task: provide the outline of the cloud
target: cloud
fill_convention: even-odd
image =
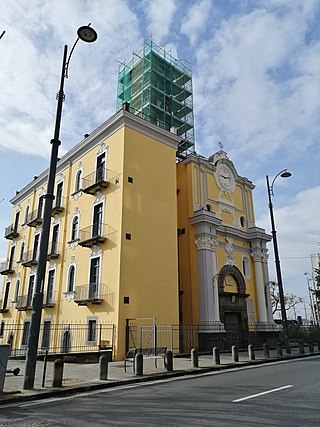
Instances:
[[[288,146],[299,149],[302,138],[305,146],[313,145],[320,130],[320,123],[316,119],[320,113],[320,96],[319,73],[315,72],[319,63],[319,41],[306,42],[307,24],[311,18],[309,9],[304,16],[293,8],[283,16],[278,15],[274,10],[257,9],[243,15],[234,15],[223,21],[212,38],[202,43],[198,50],[197,57],[198,70],[195,75],[195,106],[197,126],[205,129],[201,143],[204,154],[211,153],[210,147],[219,140],[226,142],[230,153],[236,152],[238,160],[244,160],[248,149],[252,154],[251,160],[255,162],[257,158],[266,159],[270,158],[278,151]]]
[[[206,23],[209,17],[213,4],[211,0],[202,0],[195,3],[188,9],[187,13],[183,19],[181,25],[180,32],[188,37],[192,46],[199,38],[202,32],[207,30],[206,27]]]
[[[274,213],[282,272],[284,282],[289,290],[300,296],[306,295],[307,288],[304,288],[305,278],[302,277],[305,272],[311,270],[310,254],[318,252],[316,245],[320,240],[320,217],[318,214],[320,207],[320,185],[298,193],[292,201],[292,202],[281,208],[274,208]],[[268,213],[266,213],[255,221],[257,224],[263,227],[267,230],[270,230],[270,219]],[[270,257],[269,266],[271,279],[275,279],[274,256],[272,243],[269,244]]]
[[[143,3],[145,12],[148,19],[148,30],[152,35],[153,39],[159,43],[161,43],[163,40],[170,32],[178,5],[176,0],[162,0],[160,4],[157,0],[144,0]]]

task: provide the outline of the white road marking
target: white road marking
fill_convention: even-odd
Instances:
[[[238,399],[231,401],[234,403],[240,402],[243,401],[254,398],[264,395],[269,394],[275,392],[293,387],[293,385],[287,385],[282,387],[281,387],[263,392],[248,396]]]
[[[76,393],[68,396],[62,397],[56,397],[53,395],[52,397],[48,398],[21,404],[13,403],[5,405],[5,407],[9,407],[13,406],[24,407],[40,405],[43,403],[55,403],[59,400],[65,400],[74,399],[78,397],[83,397],[92,395],[96,394],[100,394],[114,392],[127,389],[140,387],[145,386],[151,386],[157,384],[186,380],[203,377],[215,375],[222,375],[234,372],[238,372],[244,370],[262,368],[270,366],[274,366],[279,364],[290,363],[295,363],[309,358],[302,359],[293,359],[276,361],[272,361],[262,364],[253,365],[234,368],[228,369],[223,369],[220,371],[212,371],[204,373],[173,377],[173,378],[154,380],[139,383],[135,383],[126,385],[121,385],[104,389],[88,391],[89,392]],[[319,358],[319,355],[312,358]]]

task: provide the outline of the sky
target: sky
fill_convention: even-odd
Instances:
[[[59,87],[63,49],[66,43],[70,49],[76,39],[77,28],[90,22],[98,34],[98,40],[91,44],[79,42],[73,54],[65,87],[66,98],[63,108],[60,155],[67,151],[113,114],[116,110],[117,75],[120,62],[131,60],[133,52],[138,52],[150,34],[154,41],[179,59],[188,61],[193,73],[193,94],[197,153],[207,157],[218,151],[220,142],[240,175],[248,178],[255,184],[254,197],[256,224],[271,233],[266,175],[272,180],[284,168],[293,173],[289,179],[276,178],[273,201],[284,288],[286,293],[293,293],[305,299],[307,312],[310,313],[306,272],[312,272],[310,254],[317,253],[320,240],[320,144],[320,0],[136,0],[0,0],[0,34],[6,32],[0,40],[0,79],[1,83],[0,114],[0,230],[11,224],[12,208],[9,200],[28,182],[48,167],[56,110],[56,94]],[[276,280],[272,243],[268,244],[270,280]],[[6,259],[8,242],[0,237],[0,259]],[[295,313],[304,316],[304,305],[300,304]]]

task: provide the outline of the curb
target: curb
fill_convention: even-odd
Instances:
[[[224,365],[216,365],[204,367],[193,368],[182,370],[178,370],[170,372],[164,372],[146,375],[125,380],[106,380],[110,382],[105,382],[102,380],[96,380],[102,382],[96,383],[90,383],[85,385],[73,386],[66,386],[61,388],[48,390],[34,389],[27,394],[23,395],[21,391],[0,392],[0,406],[5,404],[38,400],[59,397],[65,397],[85,392],[99,390],[137,383],[161,380],[164,379],[188,376],[212,372],[219,372],[237,368],[243,368],[247,366],[257,366],[269,363],[319,356],[320,355],[320,351],[309,354],[288,355],[263,359],[251,360],[253,361],[235,362]]]

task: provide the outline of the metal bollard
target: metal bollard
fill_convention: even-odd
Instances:
[[[53,372],[53,374],[52,387],[62,387],[63,373],[64,363],[62,359],[58,359],[54,361]]]
[[[165,366],[167,371],[173,371],[173,355],[172,351],[168,350],[165,355]]]
[[[194,347],[191,351],[191,367],[199,367],[198,352],[199,351],[195,348]]]
[[[220,364],[220,352],[218,347],[214,347],[213,350],[213,364]]]
[[[277,353],[279,356],[283,356],[282,347],[281,343],[277,343]]]
[[[312,354],[314,353],[314,346],[313,342],[310,342],[309,345],[309,353]]]
[[[299,344],[299,350],[300,354],[305,354],[305,352],[304,343],[300,341]]]
[[[251,343],[249,346],[248,344],[248,352],[249,360],[255,360],[255,352],[254,347]]]
[[[134,359],[135,367],[135,374],[141,376],[143,375],[143,354],[141,353],[137,353],[135,356],[135,361]]]
[[[107,380],[108,378],[108,365],[109,357],[106,355],[101,355],[99,359],[99,380]]]
[[[264,343],[263,346],[263,354],[265,358],[270,358],[270,356],[269,345],[266,343]]]
[[[238,349],[236,345],[233,345],[232,348],[232,358],[233,362],[239,362],[239,356]]]

